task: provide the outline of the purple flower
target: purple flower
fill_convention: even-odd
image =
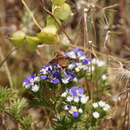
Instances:
[[[79,115],[79,113],[77,112],[75,112],[71,115],[75,118],[77,118]]]
[[[88,58],[84,59],[82,63],[83,65],[87,65],[90,61],[90,60],[91,59]]]
[[[60,76],[60,73],[58,72],[54,72],[53,76],[57,78],[61,77]]]
[[[30,75],[26,77],[28,80],[34,79],[36,77],[34,75]]]
[[[56,78],[52,80],[52,83],[57,84],[60,82],[58,78],[57,80]]]
[[[24,80],[23,85],[26,88],[27,88],[27,89],[31,87],[31,88],[34,88],[34,89],[32,89],[32,92],[33,90],[35,91],[36,90],[38,91],[39,88],[37,86],[39,86],[37,84],[39,82],[40,78],[37,76],[36,75],[30,75],[26,77],[26,79]],[[35,88],[36,88],[36,89]]]
[[[49,78],[45,75],[41,75],[40,78],[45,80]]]
[[[24,80],[24,84],[26,85],[30,85],[30,81],[28,80]]]
[[[78,95],[77,94],[77,88],[80,88],[77,86],[73,87],[70,89],[71,94],[74,96]]]

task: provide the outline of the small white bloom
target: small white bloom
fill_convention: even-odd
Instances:
[[[100,107],[104,107],[106,103],[103,101],[99,101],[98,103]]]
[[[83,113],[83,111],[80,107],[78,111],[79,113]]]
[[[62,82],[65,84],[69,83],[69,80],[67,79],[62,79]]]
[[[103,108],[104,111],[108,111],[110,108],[111,107],[107,104],[105,104],[105,106]]]
[[[30,85],[24,85],[26,89],[30,88]]]
[[[76,77],[72,80],[75,82],[78,82],[78,79]]]
[[[77,102],[78,104],[79,100],[79,97],[75,96],[74,98],[74,102]]]
[[[70,102],[74,99],[73,98],[72,96],[68,96],[67,99],[68,102]]]
[[[85,104],[88,100],[89,98],[88,97],[83,95],[80,100],[82,104]]]
[[[34,86],[34,82],[31,82],[30,85],[33,86]]]
[[[88,66],[84,65],[82,65],[82,69],[85,70],[89,69],[88,68]]]
[[[32,90],[33,92],[37,92],[39,90],[39,86],[38,85],[34,85],[33,87],[32,85]]]
[[[93,112],[92,114],[94,118],[98,119],[100,116],[101,115],[97,112]]]
[[[66,54],[70,57],[75,59],[76,57],[75,53],[72,51],[70,52],[69,52]]]
[[[33,83],[34,83],[34,79],[31,79],[30,82]]]
[[[98,103],[94,103],[91,105],[95,108],[99,107],[98,106]]]
[[[34,78],[35,83],[36,82],[40,81],[40,76],[39,78],[38,76]]]
[[[65,92],[61,94],[61,97],[66,97],[67,93],[68,92]]]
[[[80,70],[80,67],[76,67],[75,70],[77,72],[81,71]]]
[[[81,56],[80,55],[79,60],[83,60],[86,59],[86,56]]]
[[[68,106],[67,105],[63,107],[65,108],[63,109],[68,110]]]
[[[101,80],[106,80],[107,78],[107,77],[104,73],[101,78],[103,79]]]
[[[75,64],[69,64],[68,69],[73,69],[75,66]]]

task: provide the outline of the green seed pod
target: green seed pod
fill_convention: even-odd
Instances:
[[[43,28],[41,32],[37,34],[37,35],[41,42],[45,43],[46,44],[57,44],[59,42],[59,38],[57,34],[57,30],[56,26],[52,25],[50,25],[46,26],[45,28]]]
[[[25,36],[26,36],[25,32],[24,32],[20,30],[16,32],[15,32],[11,38],[10,39],[15,46],[19,47],[23,47],[24,45]]]
[[[57,7],[54,11],[54,16],[59,19],[62,20],[66,20],[71,14],[71,10],[70,6],[66,3],[65,3],[61,6]]]
[[[26,36],[27,49],[31,51],[36,51],[34,50],[38,47],[37,46],[40,42],[39,38],[38,38],[34,36]]]

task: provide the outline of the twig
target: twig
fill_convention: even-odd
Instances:
[[[2,51],[1,46],[0,48],[0,56],[2,60],[4,60],[4,63],[3,61],[4,65],[5,69],[9,80],[10,86],[12,88],[13,88],[13,84],[10,71],[9,70],[6,60],[8,59],[5,60],[3,59],[5,59],[3,54]]]
[[[12,49],[8,54],[0,63],[0,66],[1,68],[4,63],[5,62],[6,62],[11,55],[11,54],[17,50],[16,46],[15,48]]]
[[[114,8],[119,6],[119,4],[113,4],[115,5],[111,5],[103,8],[103,10]]]
[[[94,49],[95,53],[96,54],[101,56],[108,57],[116,61],[119,61],[130,64],[130,61],[122,58],[120,58],[116,56],[111,56],[113,55],[103,53],[98,51]],[[85,51],[91,52],[92,54],[92,50],[88,48],[84,48],[84,47],[70,44],[69,46],[72,48],[77,48],[81,49]]]
[[[27,10],[30,14],[36,26],[41,30],[42,30],[42,28],[38,22],[37,22],[36,18],[35,18],[33,13],[32,12],[29,8],[25,1],[23,0],[21,0],[21,1]]]

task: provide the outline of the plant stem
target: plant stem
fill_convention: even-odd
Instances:
[[[4,65],[5,70],[8,77],[9,83],[10,83],[10,87],[13,88],[13,84],[11,76],[11,73],[8,67],[7,62],[7,58],[11,55],[9,54],[5,59],[1,48],[0,46],[0,57],[2,60],[2,61],[1,65]],[[1,67],[2,66],[0,66],[0,67]]]

